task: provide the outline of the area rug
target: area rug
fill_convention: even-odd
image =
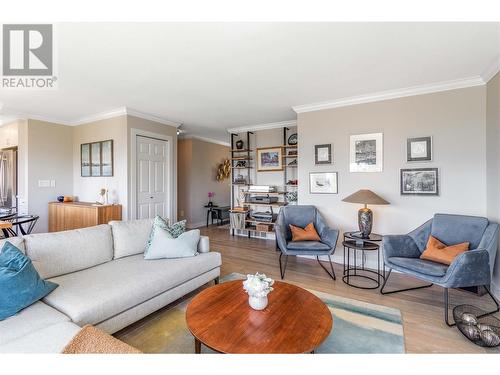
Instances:
[[[399,310],[346,298],[336,296],[332,294],[309,290],[323,300],[331,312],[334,320],[334,327],[329,336],[315,352],[320,353],[405,353],[403,329],[401,314]],[[194,340],[186,325],[185,318],[185,312],[190,300],[186,300],[160,314],[153,319],[137,327],[134,331],[139,330],[120,337],[120,339],[146,353],[194,353]],[[244,278],[244,275],[233,273],[222,278],[221,282]],[[209,349],[202,346],[202,353],[214,353]]]

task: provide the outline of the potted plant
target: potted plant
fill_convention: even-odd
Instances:
[[[267,295],[273,290],[272,286],[275,281],[263,274],[256,273],[255,275],[247,275],[247,279],[243,283],[243,287],[249,296],[249,306],[255,310],[262,310],[266,308],[268,304],[268,299]]]

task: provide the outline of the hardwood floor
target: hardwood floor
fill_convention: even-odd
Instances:
[[[404,325],[405,345],[407,353],[500,353],[500,349],[484,349],[467,341],[456,328],[448,328],[444,322],[443,299],[443,289],[436,286],[429,288],[383,296],[376,290],[364,290],[351,287],[343,283],[340,277],[342,273],[342,264],[335,264],[334,268],[338,278],[334,282],[321,268],[315,260],[290,257],[284,281],[304,287],[345,297],[399,309],[402,314]],[[222,255],[221,276],[236,272],[243,274],[261,272],[277,280],[280,279],[278,260],[279,253],[275,249],[275,241],[270,241],[229,235],[228,231],[214,226],[201,228],[202,234],[210,236],[211,251],[219,251]],[[466,303],[471,304],[491,310],[492,303],[487,296],[480,297],[464,291],[452,290],[450,296],[452,305]],[[393,273],[388,284],[389,289],[409,287],[423,284],[419,281],[403,275]],[[116,337],[125,338],[133,332],[141,331],[133,328],[161,314],[163,309],[118,333]]]

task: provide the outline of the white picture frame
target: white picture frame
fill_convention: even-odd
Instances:
[[[338,172],[309,172],[309,190],[311,194],[338,194]]]
[[[369,134],[350,135],[350,172],[383,172],[383,133],[371,133]]]

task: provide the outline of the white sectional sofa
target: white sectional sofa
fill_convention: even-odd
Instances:
[[[84,324],[91,324],[109,333],[113,333],[137,321],[212,280],[217,280],[220,274],[221,258],[219,253],[209,251],[209,238],[202,236],[198,248],[199,254],[194,257],[178,259],[144,260],[143,252],[151,230],[152,220],[116,221],[95,227],[55,233],[35,234],[9,239],[30,258],[41,277],[59,284],[57,288],[42,300],[28,307],[17,314],[0,322],[0,353],[13,352],[60,352]]]

